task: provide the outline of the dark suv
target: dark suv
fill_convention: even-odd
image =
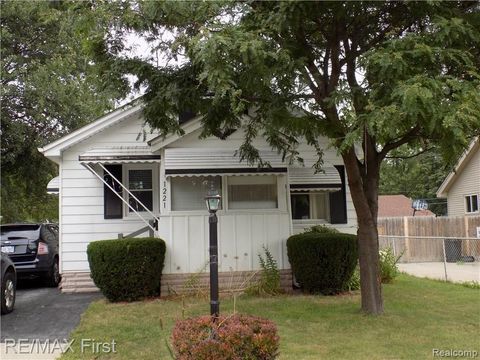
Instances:
[[[60,280],[58,251],[59,253],[58,229],[58,225],[50,223],[42,224],[8,224],[0,226],[1,251],[7,254],[15,265],[18,278],[28,278],[39,277],[43,278],[48,286],[54,287],[58,286]]]

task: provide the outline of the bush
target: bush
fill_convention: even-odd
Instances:
[[[288,258],[292,267],[292,271],[297,281],[303,289],[305,291],[314,293],[319,292],[325,294],[334,294],[344,290],[353,273],[358,260],[357,243],[357,239],[355,235],[339,233],[321,233],[309,232],[291,236],[287,241]]]
[[[246,293],[252,295],[276,295],[282,292],[280,281],[280,274],[277,263],[268,248],[267,249],[264,245],[263,249],[265,254],[265,258],[260,254],[258,255],[260,264],[262,270],[260,274],[260,279],[256,282],[247,288]]]
[[[351,277],[347,283],[345,287],[345,290],[350,291],[360,290],[360,270],[358,262],[353,273]]]
[[[308,229],[305,230],[304,233],[321,233],[336,234],[340,232],[337,229],[323,225],[315,225],[317,226],[313,226]]]
[[[381,278],[381,283],[391,283],[398,276],[399,272],[398,268],[397,263],[400,257],[395,257],[392,248],[387,248],[379,252],[379,258]]]
[[[156,296],[160,295],[160,283],[166,248],[164,240],[156,238],[133,238],[127,239],[94,241],[88,245],[87,252],[92,278],[95,284],[102,292],[106,298],[113,302],[118,301],[134,301],[145,297]]]
[[[253,316],[239,314],[231,316],[220,316],[217,322],[213,325],[211,316],[202,316],[178,321],[173,329],[172,341],[175,358],[179,360],[194,360],[227,359],[233,360],[254,359],[265,360],[274,359],[278,356],[279,340],[275,324],[269,320]]]

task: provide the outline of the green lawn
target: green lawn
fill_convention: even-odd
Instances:
[[[432,359],[432,349],[456,349],[480,351],[480,291],[459,285],[401,275],[394,284],[384,286],[385,315],[378,317],[365,316],[359,312],[360,295],[356,294],[333,297],[317,296],[289,295],[272,298],[239,297],[236,301],[237,311],[266,317],[277,323],[280,337],[280,359]],[[176,319],[209,313],[208,299],[191,299],[184,300],[155,300],[125,304],[113,304],[100,300],[90,305],[72,336],[75,340],[74,353],[67,353],[61,359],[81,359],[79,344],[80,338],[93,338],[98,341],[110,341],[114,338],[117,344],[117,354],[100,354],[100,359],[171,359],[166,343],[170,341],[171,329]],[[233,300],[223,299],[220,311],[230,314],[233,310]],[[97,357],[88,351],[82,358],[89,359]]]

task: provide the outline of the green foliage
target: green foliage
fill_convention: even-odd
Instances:
[[[462,284],[463,286],[471,289],[480,290],[480,283],[477,281],[470,281],[466,282],[463,282]]]
[[[247,288],[246,293],[252,295],[276,295],[281,293],[280,278],[280,271],[279,273],[277,262],[272,255],[268,248],[264,246],[263,248],[264,252],[264,257],[260,253],[258,256],[261,269],[260,278],[258,281],[251,285]]]
[[[392,152],[392,158],[386,160],[382,165],[381,171],[379,193],[383,195],[394,194],[402,194],[413,199],[432,199],[429,202],[429,209],[437,215],[447,215],[446,200],[436,198],[436,192],[443,181],[452,169],[452,164],[446,163],[438,152],[434,149],[418,156],[410,157],[420,150],[397,149],[399,150]]]
[[[112,79],[132,75],[137,78],[136,87],[145,89],[145,117],[147,122],[163,134],[182,133],[175,118],[178,111],[186,108],[202,115],[203,137],[211,135],[224,138],[240,127],[245,137],[237,152],[240,160],[267,167],[254,143],[261,136],[288,161],[303,161],[299,155],[299,144],[308,145],[317,156],[316,168],[322,164],[323,147],[319,145],[326,143],[336,149],[343,159],[359,224],[362,263],[373,266],[369,255],[376,242],[365,235],[374,231],[378,189],[380,165],[392,151],[402,146],[421,150],[434,145],[448,163],[480,132],[480,31],[480,15],[477,2],[372,2],[362,1],[340,2],[331,1],[177,2],[100,2],[94,9],[99,15],[110,14],[103,23],[116,30],[94,38],[98,57],[105,65],[105,73]],[[133,32],[147,40],[154,52],[161,50],[162,62],[150,57],[130,57],[125,55],[125,38]],[[363,309],[381,313],[381,292],[373,277],[366,280],[376,299],[364,299]],[[319,141],[321,136],[328,138],[329,142]]]
[[[173,330],[172,339],[174,351],[178,360],[243,359],[273,360],[278,357],[279,338],[275,324],[269,320],[254,316],[237,314],[228,316],[220,316],[215,324],[210,316],[203,316],[177,321]]]
[[[163,240],[156,238],[133,238],[129,239],[93,241],[87,246],[87,252],[92,278],[96,286],[100,289],[107,299],[113,302],[122,301],[132,301],[152,296],[158,296],[160,292],[161,276],[164,263],[166,247]]]
[[[332,233],[304,233],[291,236],[287,241],[288,258],[291,265],[294,276],[304,291],[314,293],[319,292],[325,294],[333,294],[343,291],[347,286],[348,282],[351,278],[358,260],[357,241],[357,237],[353,235],[340,233],[336,234]]]
[[[379,252],[379,259],[381,279],[381,283],[392,283],[399,274],[399,270],[397,264],[400,257],[396,257],[393,253],[393,249],[389,247]]]
[[[1,3],[1,74],[1,131],[2,139],[1,148],[2,198],[1,202],[3,221],[18,221],[55,219],[59,216],[53,207],[56,200],[46,195],[46,183],[57,174],[56,166],[39,154],[37,149],[98,117],[113,105],[112,99],[119,95],[118,91],[107,83],[103,84],[99,77],[93,59],[87,55],[83,46],[85,39],[80,38],[77,30],[80,23],[79,13],[73,3],[53,1],[25,2],[6,1]]]
[[[335,234],[340,232],[336,229],[335,228],[324,225],[316,225],[309,228],[310,229],[305,229],[304,233],[310,233]]]
[[[359,290],[360,288],[360,271],[359,264],[357,264],[353,273],[351,277],[345,286],[345,290],[352,291]]]

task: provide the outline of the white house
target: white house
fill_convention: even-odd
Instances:
[[[480,139],[476,138],[470,145],[466,152],[460,158],[455,166],[454,170],[448,175],[440,187],[437,192],[437,197],[443,198],[447,198],[448,216],[466,216],[479,215],[480,205]]]
[[[165,240],[167,245],[166,260],[162,278],[162,289],[178,285],[192,273],[197,273],[206,267],[208,260],[208,214],[204,199],[208,187],[215,186],[222,195],[222,209],[218,212],[219,224],[219,270],[224,280],[240,277],[259,269],[258,256],[264,244],[276,258],[284,280],[288,283],[290,275],[285,241],[289,236],[315,224],[326,224],[347,232],[356,232],[356,217],[346,182],[342,160],[333,149],[329,149],[325,138],[324,172],[315,174],[312,166],[316,158],[315,150],[304,143],[298,147],[306,166],[288,164],[261,138],[256,139],[255,146],[260,150],[262,158],[270,162],[270,168],[260,168],[241,162],[234,154],[242,142],[244,134],[241,127],[226,140],[215,138],[199,139],[202,124],[198,117],[182,123],[185,136],[171,135],[165,138],[146,130],[146,140],[141,135],[143,122],[141,105],[132,104],[112,112],[39,150],[47,157],[59,165],[58,187],[59,191],[60,258],[63,292],[92,290],[86,248],[91,241],[117,238],[119,234],[127,235],[149,224],[148,220],[156,220],[155,235]]]

